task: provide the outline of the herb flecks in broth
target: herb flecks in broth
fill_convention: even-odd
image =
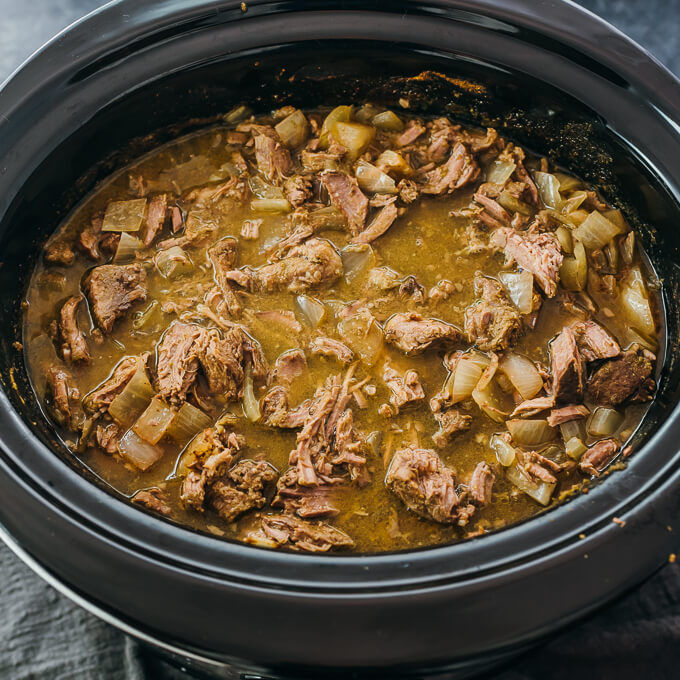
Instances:
[[[381,551],[448,543],[528,519],[607,468],[637,425],[653,393],[658,331],[657,299],[626,219],[576,178],[560,172],[489,131],[468,130],[443,118],[423,120],[367,104],[304,112],[287,107],[268,116],[250,117],[243,107],[225,117],[225,125],[169,144],[113,177],[85,201],[46,246],[29,288],[24,343],[35,390],[76,454],[99,475],[142,507],[190,526],[257,545],[321,552],[331,550]]]

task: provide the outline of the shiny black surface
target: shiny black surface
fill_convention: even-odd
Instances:
[[[0,414],[0,491],[12,501],[12,513],[0,509],[0,519],[27,550],[88,599],[172,643],[225,659],[233,657],[278,667],[292,664],[383,667],[395,664],[470,666],[527,643],[594,607],[643,578],[669,554],[668,522],[677,512],[678,460],[675,418],[659,426],[676,405],[676,352],[670,352],[660,398],[648,427],[654,438],[632,461],[629,472],[611,477],[601,488],[524,526],[458,546],[398,555],[323,558],[272,553],[192,534],[123,505],[76,473],[44,447],[52,442],[49,429],[11,387],[12,380],[26,388],[21,359],[11,348],[22,285],[41,238],[51,231],[62,212],[98,178],[92,174],[72,190],[73,180],[103,156],[124,146],[129,139],[194,115],[211,116],[243,97],[267,107],[276,102],[365,93],[363,78],[371,76],[370,91],[388,99],[395,96],[391,76],[414,75],[425,67],[480,79],[490,88],[486,100],[474,103],[439,80],[427,86],[399,80],[425,108],[451,103],[450,111],[474,119],[488,114],[521,140],[523,135],[604,186],[613,200],[640,186],[640,172],[648,176],[653,193],[633,192],[629,209],[660,230],[647,232],[649,249],[666,282],[671,336],[677,338],[676,270],[678,236],[674,230],[680,169],[673,146],[678,108],[676,82],[603,24],[592,24],[586,37],[577,10],[556,2],[538,19],[527,2],[507,2],[500,8],[484,2],[393,3],[387,12],[379,3],[322,3],[306,3],[302,14],[297,3],[250,3],[244,15],[238,3],[136,2],[134,20],[126,19],[125,1],[90,19],[39,55],[2,93],[6,116],[0,123],[0,158],[11,158],[11,172],[0,175],[0,248],[7,266],[0,269],[0,284],[7,293],[0,309],[6,331],[2,339],[3,410]],[[271,83],[283,63],[297,81]],[[612,163],[593,157],[595,144],[610,149]],[[615,55],[601,48],[604,36],[617,44]],[[554,585],[567,575],[573,585],[556,593]],[[248,613],[247,625],[224,612]],[[179,72],[147,86],[158,73]],[[610,522],[614,515],[627,520],[624,529]],[[550,80],[564,95],[534,80]],[[65,542],[71,551],[57,555],[55,547]],[[253,629],[274,635],[255,640]],[[542,125],[549,108],[554,124]],[[322,60],[323,70],[304,66]],[[37,424],[28,428],[19,414]]]

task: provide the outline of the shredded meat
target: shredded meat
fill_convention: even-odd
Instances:
[[[387,487],[397,495],[409,509],[422,516],[440,523],[465,525],[470,517],[466,507],[461,507],[461,500],[456,492],[456,482],[454,472],[443,464],[439,456],[432,450],[409,447],[396,452],[390,464],[385,481]]]
[[[115,454],[118,450],[118,441],[121,433],[119,427],[116,423],[111,422],[107,423],[98,423],[95,432],[95,441],[98,446],[110,454]]]
[[[338,208],[347,217],[347,224],[351,234],[356,237],[364,228],[368,209],[368,199],[360,189],[356,180],[343,173],[337,172],[326,172],[321,175],[321,182],[329,194],[332,204]]]
[[[597,442],[584,453],[579,463],[580,469],[587,474],[598,476],[603,469],[609,464],[619,450],[619,443],[612,439],[605,439]]]
[[[53,264],[70,267],[75,261],[75,254],[71,245],[61,239],[57,239],[48,244],[45,248],[43,256],[45,261],[49,264]]]
[[[433,441],[438,447],[443,448],[458,434],[466,431],[470,429],[472,422],[472,416],[468,414],[463,414],[458,408],[447,408],[449,409],[437,410],[434,414],[435,418],[439,425],[439,429],[432,437]]]
[[[169,504],[169,501],[164,491],[157,487],[153,487],[149,489],[137,491],[131,498],[131,502],[139,505],[153,512],[166,516],[172,515],[172,510]]]
[[[233,269],[236,260],[238,249],[238,241],[234,238],[228,237],[217,242],[215,245],[208,249],[208,255],[213,265],[215,279],[220,288],[229,313],[233,316],[239,316],[242,310],[242,306],[236,294],[233,289],[233,284],[227,277],[227,273]]]
[[[289,459],[290,464],[296,466],[299,484],[305,486],[313,486],[328,480],[342,471],[334,467],[346,465],[351,478],[360,480],[366,477],[366,460],[364,456],[356,454],[351,461],[343,456],[338,447],[338,424],[351,399],[351,382],[353,377],[354,367],[350,367],[342,380],[337,375],[329,377],[325,385],[317,389],[307,412],[303,426],[297,436],[296,447],[291,453]],[[350,436],[354,440],[359,440],[359,434],[353,431]],[[349,436],[345,432],[344,439]]]
[[[387,231],[398,216],[398,211],[394,203],[390,203],[381,208],[377,215],[363,232],[351,239],[351,243],[358,244],[370,243]]]
[[[150,199],[147,208],[147,214],[146,219],[140,234],[140,237],[145,247],[149,247],[162,229],[166,221],[168,209],[168,198],[167,194],[160,194]]]
[[[270,181],[276,181],[291,174],[293,170],[293,165],[289,150],[284,146],[275,130],[268,126],[260,126],[252,126],[256,160],[259,171]]]
[[[488,464],[484,462],[479,462],[475,468],[469,485],[469,489],[472,502],[479,506],[486,506],[491,502],[493,486],[495,480],[495,476]]]
[[[300,175],[296,175],[284,181],[284,192],[289,203],[294,207],[298,207],[312,199],[312,183],[311,179]]]
[[[619,355],[621,351],[620,347],[616,340],[600,325],[592,320],[576,323],[572,327],[576,336],[576,340],[581,354],[586,361],[591,362],[596,360],[613,358]]]
[[[320,355],[334,358],[343,363],[348,364],[353,360],[354,354],[350,348],[340,341],[324,336],[318,336],[313,338],[309,345],[309,350],[312,355]]]
[[[616,358],[604,362],[592,375],[588,383],[587,392],[589,399],[598,404],[608,406],[617,406],[625,402],[643,402],[651,399],[655,389],[655,382],[652,376],[654,355],[638,346],[634,345]]]
[[[286,290],[290,292],[301,292],[311,287],[335,281],[342,273],[342,260],[329,241],[312,238],[290,249],[285,257],[275,262],[263,266],[256,270],[246,269],[229,271],[226,276],[239,285],[255,292],[263,292],[279,290]]]
[[[352,539],[344,532],[324,522],[314,522],[301,519],[291,515],[281,514],[283,515],[266,515],[261,519],[262,530],[266,536],[281,546],[286,546],[310,552],[326,552],[332,548],[349,547],[354,545]]]
[[[590,412],[588,408],[582,404],[580,405],[571,405],[552,410],[547,419],[548,424],[552,427],[555,427],[563,423],[583,418],[588,416]]]
[[[277,488],[277,495],[271,502],[272,507],[283,508],[286,513],[294,513],[303,518],[308,519],[334,516],[340,513],[335,503],[335,498],[340,485],[336,484],[327,484],[310,487],[298,484],[297,470],[292,467],[278,479]]]
[[[469,155],[464,145],[459,142],[454,146],[450,156],[446,162],[430,171],[424,177],[425,183],[421,190],[425,194],[441,195],[446,192],[451,193],[476,179],[479,174],[479,167],[475,160]]]
[[[276,360],[273,371],[273,378],[275,381],[285,385],[289,384],[298,377],[304,374],[307,369],[307,362],[304,352],[300,349],[293,349],[282,353]]]
[[[199,511],[203,511],[207,492],[214,481],[228,472],[244,444],[244,440],[232,431],[226,429],[218,423],[215,427],[205,429],[192,441],[185,455],[189,455],[194,459],[189,463],[187,473],[182,483],[180,498],[185,505]]]
[[[92,312],[99,327],[107,334],[111,331],[116,320],[125,315],[132,305],[136,302],[145,300],[147,296],[146,279],[146,272],[140,264],[135,263],[127,265],[102,265],[93,269],[84,283],[84,289],[89,300]]]
[[[73,296],[66,301],[60,310],[59,335],[62,341],[61,348],[62,355],[65,361],[79,362],[78,361],[88,362],[90,357],[87,344],[84,335],[78,326],[76,318],[76,312],[79,305],[83,298],[80,296]]]
[[[295,429],[301,427],[309,416],[309,410],[312,404],[312,400],[307,400],[294,409],[289,409],[289,405],[288,394],[285,387],[279,385],[274,387],[263,397],[261,405],[262,418],[261,422],[265,425],[287,429]]]
[[[223,476],[214,480],[210,485],[206,495],[206,503],[213,510],[226,522],[232,522],[239,516],[250,510],[263,507],[267,500],[265,494],[266,486],[276,480],[278,475],[275,469],[268,463],[263,461],[241,460]]]
[[[501,227],[493,233],[490,243],[505,250],[506,258],[509,262],[516,261],[519,266],[531,272],[547,297],[554,297],[557,291],[557,284],[559,277],[559,272],[563,259],[560,243],[555,235],[550,233],[527,231],[519,233],[508,227]]]
[[[573,403],[581,400],[584,388],[584,375],[583,362],[577,346],[573,330],[569,327],[565,327],[550,344],[552,368],[552,388],[554,400],[558,403]]]
[[[385,340],[405,352],[414,354],[422,352],[434,343],[456,343],[461,340],[462,334],[456,327],[436,319],[424,318],[419,313],[398,313],[389,318],[384,327]]]
[[[479,349],[486,351],[491,350],[497,351],[506,349],[516,341],[522,328],[521,318],[519,313],[511,302],[500,283],[477,272],[474,279],[475,293],[481,298],[465,310],[465,331],[469,341],[475,343]]]
[[[521,416],[526,417],[535,415],[545,410],[553,408],[555,404],[555,399],[553,395],[537,397],[529,400],[522,401],[511,413],[511,417]]]
[[[51,398],[51,407],[56,420],[63,426],[74,432],[78,430],[82,422],[82,412],[80,408],[80,392],[74,383],[72,375],[64,369],[54,366],[46,370],[46,383],[47,391]]]
[[[421,384],[417,371],[409,369],[402,374],[392,367],[386,364],[383,371],[383,379],[385,383],[389,388],[391,392],[390,401],[398,413],[400,408],[408,404],[417,402],[425,398],[425,394]]]
[[[404,147],[409,145],[416,141],[420,136],[426,132],[426,128],[418,121],[410,120],[406,127],[395,140],[395,147]]]
[[[188,392],[194,383],[200,368],[205,376],[209,394],[221,394],[227,401],[242,397],[244,377],[244,365],[247,358],[252,362],[254,379],[264,379],[267,373],[266,363],[258,345],[238,326],[227,327],[223,332],[181,322],[174,322],[164,335],[158,351],[157,367],[159,394],[172,403],[179,404],[185,401]]]

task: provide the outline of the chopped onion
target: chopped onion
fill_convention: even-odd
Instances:
[[[376,362],[383,348],[384,340],[383,333],[372,314],[364,308],[351,316],[343,319],[338,324],[338,332],[343,339],[360,357],[365,363],[371,366]]]
[[[535,210],[530,205],[525,202],[518,199],[505,189],[500,195],[498,201],[502,207],[512,213],[517,212],[526,216],[531,216]]]
[[[562,251],[569,254],[573,253],[573,241],[571,232],[567,227],[561,226],[556,229],[555,233],[560,243]]]
[[[519,489],[544,506],[548,505],[556,487],[556,483],[548,483],[531,479],[524,474],[516,464],[507,468],[506,473],[508,479]]]
[[[403,122],[394,112],[387,110],[374,116],[371,123],[378,129],[390,132],[399,132],[403,130],[404,126]]]
[[[583,418],[568,421],[560,424],[559,426],[563,441],[566,442],[573,438],[577,438],[581,439],[584,437]]]
[[[500,362],[499,367],[507,376],[524,400],[530,399],[537,395],[543,387],[543,380],[540,375],[533,362],[521,355],[512,353],[507,353]]]
[[[255,396],[252,373],[252,368],[249,363],[245,371],[242,404],[244,414],[251,422],[255,422],[259,421],[261,413],[259,403]]]
[[[466,399],[470,398],[489,362],[483,355],[476,353],[471,353],[463,356],[458,362],[453,373],[448,378],[444,388],[448,393],[452,403],[457,403]],[[486,359],[485,364],[480,357]]]
[[[353,106],[341,105],[332,110],[326,117],[323,122],[320,132],[319,139],[319,145],[322,149],[329,147],[329,133],[333,133],[334,128],[338,122],[347,121],[352,120]],[[336,141],[340,141],[334,135],[333,135]]]
[[[581,205],[586,199],[588,195],[585,191],[578,191],[572,193],[565,201],[563,205],[562,209],[565,214],[568,214],[575,211],[579,209]]]
[[[160,251],[154,258],[155,265],[161,275],[166,278],[173,278],[193,272],[193,264],[188,254],[179,246],[173,246],[165,250]]]
[[[631,326],[643,335],[652,338],[656,336],[656,325],[652,311],[644,279],[638,267],[632,267],[623,282],[622,287],[621,298]]]
[[[150,322],[160,308],[159,304],[157,300],[152,300],[148,306],[145,309],[135,312],[132,322],[132,327],[136,330],[142,329]]]
[[[490,439],[490,445],[495,452],[499,463],[505,467],[512,465],[516,459],[516,453],[514,448],[501,436],[497,434],[493,434]]]
[[[619,428],[623,422],[624,418],[622,414],[613,409],[603,407],[599,407],[594,412],[590,418],[588,423],[587,430],[589,434],[596,437],[613,435]]]
[[[541,199],[546,206],[553,209],[558,210],[562,209],[563,200],[560,194],[560,181],[552,174],[535,171],[534,177]]]
[[[337,122],[332,131],[332,134],[335,141],[347,149],[347,155],[348,159],[353,160],[359,157],[365,150],[373,140],[376,131],[374,127],[359,123],[345,122]]]
[[[503,422],[508,415],[508,411],[504,409],[495,382],[490,377],[483,387],[478,387],[484,379],[483,377],[479,384],[472,392],[472,398],[482,411],[490,418],[496,422]]]
[[[512,419],[505,422],[514,442],[523,446],[537,446],[546,443],[554,438],[554,428],[550,427],[545,419]]]
[[[133,424],[146,408],[155,394],[152,386],[147,377],[145,368],[140,365],[131,379],[120,393],[114,398],[109,406],[108,411],[112,418],[122,425],[128,427]]]
[[[579,437],[573,437],[565,442],[565,449],[568,456],[573,459],[578,461],[587,449],[587,448]]]
[[[253,199],[251,202],[251,208],[255,211],[261,212],[282,213],[286,213],[291,211],[291,206],[287,199]]]
[[[308,226],[316,231],[324,229],[343,229],[347,223],[346,218],[340,210],[333,206],[324,206],[324,207],[313,210],[308,213],[307,222]]]
[[[176,415],[176,411],[169,406],[160,397],[155,396],[146,409],[137,420],[132,428],[139,437],[151,444],[157,444],[166,432]]]
[[[326,313],[326,308],[319,300],[303,295],[298,295],[296,298],[296,304],[299,312],[306,324],[313,328],[318,327],[324,318]]]
[[[504,185],[510,178],[516,169],[516,164],[511,161],[505,161],[495,160],[489,167],[486,174],[487,178],[487,182]]]
[[[252,110],[245,105],[237,105],[231,110],[222,117],[224,121],[229,124],[234,124],[244,119],[252,114]]]
[[[148,443],[142,439],[130,428],[119,440],[117,446],[118,450],[122,456],[141,470],[145,471],[160,459],[163,455],[163,450],[158,447]]]
[[[167,429],[166,434],[177,442],[182,443],[186,442],[199,432],[209,427],[212,423],[212,419],[200,409],[187,402],[185,402],[179,410]]]
[[[532,273],[525,270],[518,272],[500,272],[499,278],[506,289],[512,301],[520,313],[525,314],[531,313],[533,306],[533,277]]]
[[[570,212],[566,217],[569,223],[574,226],[578,226],[582,224],[586,220],[590,213],[582,209],[581,209]]]
[[[146,198],[141,198],[124,201],[112,201],[107,206],[102,225],[102,231],[107,232],[136,232],[140,229],[145,217],[147,200]]]
[[[283,190],[279,187],[266,182],[259,176],[256,175],[249,178],[248,181],[249,187],[252,193],[259,198],[264,199],[280,199],[284,198]]]
[[[126,232],[122,232],[118,244],[113,260],[113,262],[117,264],[126,263],[134,260],[137,252],[143,248],[143,244],[141,240],[133,236]]]
[[[385,150],[380,155],[375,162],[376,166],[384,170],[384,171],[407,177],[413,174],[413,169],[406,159],[400,154],[391,150]]]
[[[569,291],[578,291],[582,290],[579,278],[579,264],[575,258],[571,257],[565,257],[560,268],[559,280],[562,286]]]
[[[615,237],[623,231],[620,227],[597,211],[593,211],[588,216],[574,231],[574,236],[583,243],[584,246],[592,250],[601,249]]]
[[[375,266],[376,260],[374,251],[370,244],[350,244],[340,251],[345,279],[349,283]]]
[[[608,220],[612,222],[619,228],[621,233],[628,231],[628,226],[621,210],[617,209],[611,209],[603,212],[603,214]]]
[[[281,121],[274,127],[284,145],[292,149],[296,149],[306,141],[308,136],[308,121],[304,114],[298,109],[297,109]]]
[[[395,182],[391,177],[383,172],[373,165],[365,161],[361,160],[357,163],[355,174],[359,186],[365,191],[369,193],[396,194],[397,190]]]
[[[559,182],[560,191],[563,193],[567,193],[574,190],[581,188],[584,184],[580,180],[573,176],[564,174],[559,172],[552,173]]]

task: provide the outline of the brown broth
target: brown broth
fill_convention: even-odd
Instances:
[[[499,467],[488,437],[505,428],[482,414],[472,400],[461,404],[464,411],[474,416],[471,429],[438,450],[430,437],[438,429],[427,400],[440,390],[448,374],[438,350],[411,357],[386,344],[381,359],[373,368],[361,362],[355,373],[359,381],[368,375],[377,392],[366,410],[353,405],[356,429],[380,445],[365,447],[372,482],[365,489],[353,485],[343,496],[340,515],[327,521],[349,533],[358,552],[373,552],[451,543],[467,536],[507,526],[537,514],[544,508],[512,485],[501,473],[496,475],[493,503],[477,511],[466,527],[439,524],[416,516],[383,483],[391,452],[411,443],[437,450],[443,461],[454,469],[459,481],[467,480],[480,460]],[[449,279],[456,289],[449,299],[425,309],[424,316],[433,316],[463,328],[465,308],[477,299],[472,284],[476,270],[494,278],[504,266],[502,253],[467,253],[466,220],[449,218],[449,211],[467,206],[473,192],[465,189],[446,196],[420,199],[372,244],[377,266],[388,266],[401,276],[414,275],[427,291],[442,279]],[[148,300],[133,308],[98,345],[90,339],[96,326],[85,303],[79,306],[79,322],[87,337],[91,361],[69,367],[83,396],[105,381],[121,358],[153,350],[175,315],[162,312],[157,301],[171,299],[184,311],[191,311],[198,299],[214,285],[212,267],[205,247],[187,249],[194,264],[192,273],[173,280],[163,278],[153,266],[148,269]],[[225,143],[226,128],[218,127],[172,142],[115,175],[84,200],[59,230],[55,238],[73,239],[109,201],[135,198],[129,187],[129,175],[147,177],[151,194],[166,191],[182,196],[191,188],[223,180],[228,174],[224,166],[230,159],[230,148]],[[258,512],[250,512],[228,525],[212,512],[199,513],[182,507],[178,500],[181,481],[176,475],[180,447],[166,441],[164,457],[145,473],[94,446],[75,454],[110,486],[130,497],[137,490],[161,485],[171,499],[175,520],[190,527],[235,539],[258,523]],[[28,291],[24,341],[30,374],[41,404],[46,401],[44,367],[58,360],[54,346],[46,337],[47,330],[66,298],[80,294],[82,279],[95,263],[79,255],[72,267],[58,267],[42,263],[37,266]],[[267,251],[289,231],[285,214],[254,214],[247,203],[223,218],[211,243],[229,235],[240,239],[239,265],[259,266],[267,262]],[[238,401],[224,407],[238,417],[238,431],[246,437],[246,458],[261,456],[282,472],[286,470],[290,451],[295,448],[296,431],[265,427],[246,420]],[[387,401],[390,393],[382,380],[380,367],[385,359],[400,371],[413,367],[419,374],[427,399],[388,419],[378,414],[377,406]],[[549,369],[548,343],[573,317],[554,300],[544,300],[535,330],[524,333],[513,350]],[[306,325],[299,335],[248,316],[242,319],[272,365],[279,354],[294,347],[305,347],[314,332]],[[308,356],[308,372],[291,386],[291,405],[310,397],[327,376],[344,372],[342,365],[330,358]],[[348,283],[343,277],[331,286],[305,293],[324,301],[350,302],[366,296],[366,272]],[[290,310],[301,320],[293,293],[251,293],[244,298],[245,310]],[[606,326],[624,348],[630,344],[623,312],[614,305],[614,317],[599,312],[592,317]],[[263,220],[258,240],[248,241],[239,238],[242,220],[256,216]],[[376,308],[376,317],[381,321],[394,312],[420,307],[395,299]],[[644,406],[626,407],[625,420],[618,432],[630,433],[641,420]],[[580,474],[562,474],[554,498],[584,480]],[[346,231],[327,231],[320,235],[340,250],[349,242]],[[319,330],[331,337],[338,337],[330,304]],[[167,226],[157,241],[170,236]],[[64,433],[65,440],[73,441],[73,433]],[[144,255],[153,256],[154,245]],[[601,309],[598,295],[591,295]]]

